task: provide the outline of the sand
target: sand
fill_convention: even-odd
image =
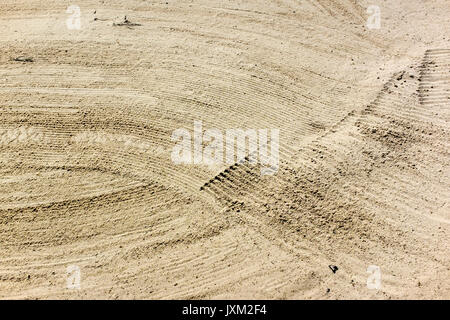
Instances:
[[[350,0],[274,0],[230,1],[208,0],[150,1],[134,0],[104,1],[80,0],[72,4],[80,7],[80,29],[69,29],[65,21],[75,12],[66,13],[69,3],[53,0],[2,0],[0,14],[0,299],[450,299],[450,37],[449,3],[445,0],[354,1]],[[261,176],[258,164],[176,165],[171,159],[173,131],[180,128],[191,130],[196,119],[206,128],[275,128],[280,130],[280,162],[277,174]],[[369,4],[380,6],[380,29],[372,29],[367,26]],[[379,271],[375,288],[367,284],[375,270]]]

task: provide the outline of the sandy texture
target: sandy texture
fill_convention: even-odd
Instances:
[[[450,37],[449,0],[354,1],[350,0],[263,0],[241,1],[198,0],[160,1],[126,0],[111,1],[1,0],[0,21],[0,298],[63,299],[181,298],[354,299],[450,298]],[[174,165],[170,156],[174,143],[170,137],[177,127],[192,130],[194,120],[202,120],[204,128],[280,128],[280,169],[275,176],[260,176],[258,167],[245,163],[237,166]],[[66,288],[66,267],[73,264],[81,269],[81,290]],[[70,30],[65,26],[70,3],[81,7],[81,30]],[[370,3],[381,7],[381,28],[369,30],[366,25]],[[370,264],[381,267],[381,289],[368,289],[366,284]],[[339,266],[334,274],[328,266]]]

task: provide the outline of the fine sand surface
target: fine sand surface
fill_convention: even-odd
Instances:
[[[450,4],[448,0],[248,0],[167,0],[76,0],[1,0],[0,13],[0,299],[28,298],[33,299],[212,299],[380,299],[450,299]],[[182,127],[192,131],[194,121],[202,121],[203,128],[280,129],[280,166],[276,175],[261,176],[259,166],[245,163],[234,166],[177,165],[171,161],[173,131]],[[78,5],[81,10],[81,30],[69,30],[66,25],[68,5]],[[373,3],[381,8],[381,29],[368,29],[366,8]],[[81,273],[80,289],[68,289],[66,267],[76,265]],[[381,270],[381,288],[369,289],[367,268],[373,264]],[[328,265],[339,267],[334,274]]]

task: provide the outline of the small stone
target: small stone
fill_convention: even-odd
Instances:
[[[334,265],[329,265],[329,268],[333,271],[331,272],[336,273],[338,271],[338,267]]]

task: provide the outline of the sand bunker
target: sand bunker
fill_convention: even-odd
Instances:
[[[129,298],[174,299],[238,298],[279,299],[375,299],[450,298],[450,50],[448,1],[373,1],[334,0],[170,1],[110,0],[102,1],[82,0],[70,9],[62,1],[4,0],[0,10],[0,298],[117,299]],[[259,163],[176,164],[170,157],[175,144],[171,137],[176,129],[192,130],[194,121],[201,121],[204,130],[215,128],[222,133],[234,128],[279,130],[279,163],[275,174],[262,175]],[[380,9],[366,11],[373,4]]]

